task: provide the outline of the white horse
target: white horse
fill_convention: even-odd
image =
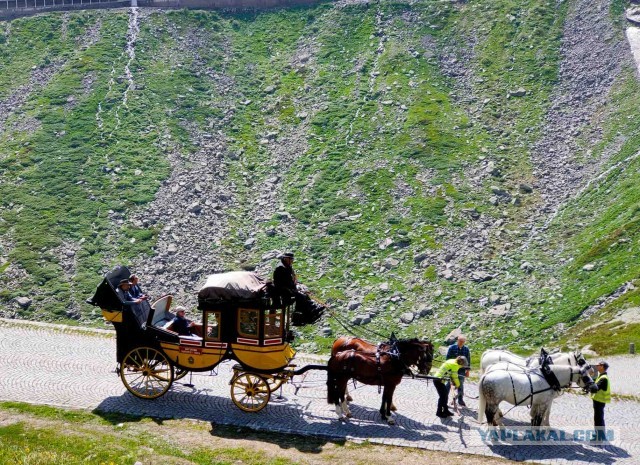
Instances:
[[[533,427],[549,426],[549,413],[553,399],[560,394],[546,380],[539,368],[529,370],[517,371],[510,371],[506,369],[493,369],[482,376],[479,383],[479,399],[478,422],[482,423],[485,415],[487,423],[494,426],[502,426],[502,416],[499,410],[499,405],[503,400],[515,406],[526,405],[531,406],[531,423]],[[561,387],[568,387],[574,382],[584,388],[594,383],[593,379],[587,374],[588,366],[582,368],[572,366],[549,364],[550,369],[556,377]]]
[[[482,375],[492,364],[500,362],[507,362],[516,365],[533,368],[539,366],[539,355],[533,355],[526,358],[505,350],[490,349],[484,352],[481,357],[480,367]],[[551,354],[549,354],[554,364],[558,364],[574,366],[581,366],[587,362],[579,352],[572,352],[564,353],[563,352]]]

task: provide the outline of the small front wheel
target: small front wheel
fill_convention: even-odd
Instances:
[[[127,390],[137,397],[145,399],[154,399],[159,397],[166,393],[171,386],[174,378],[174,373],[173,368],[168,359],[163,353],[153,348],[147,347],[139,347],[131,351],[124,357],[120,371],[121,379]]]
[[[267,382],[262,376],[253,373],[241,372],[231,380],[231,398],[235,405],[242,410],[248,412],[257,412],[263,409],[269,403],[271,391]]]

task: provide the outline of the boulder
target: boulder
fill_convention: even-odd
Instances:
[[[445,269],[441,274],[442,278],[446,279],[447,280],[452,280],[453,278],[453,273],[451,269]]]
[[[456,342],[458,337],[462,334],[462,331],[460,327],[458,327],[450,332],[446,337],[444,342],[446,345],[450,345]]]
[[[356,315],[353,319],[351,323],[351,324],[355,326],[367,324],[371,322],[371,319],[369,315]]]
[[[421,317],[430,316],[434,314],[434,311],[432,307],[424,306],[423,306],[419,309],[418,314]]]
[[[626,17],[628,21],[636,25],[636,26],[640,26],[640,6],[635,6],[628,8],[626,11]]]
[[[413,259],[414,263],[419,264],[426,260],[428,258],[428,254],[424,252],[416,255],[414,255]]]
[[[587,271],[593,271],[595,268],[595,264],[591,263],[587,264],[582,267],[582,270]]]
[[[415,316],[413,312],[405,312],[400,316],[400,320],[402,323],[409,324],[414,321]]]
[[[496,317],[502,317],[506,316],[510,314],[511,307],[511,303],[507,303],[505,304],[497,305],[488,311],[490,315]]]
[[[514,97],[524,97],[527,93],[526,89],[525,89],[522,87],[517,88],[517,89],[509,91],[507,96],[509,97],[507,98]]]
[[[526,272],[527,273],[531,273],[535,269],[533,265],[529,262],[525,262],[520,265],[520,269]]]
[[[598,355],[598,353],[593,350],[591,344],[589,344],[585,346],[579,351],[583,354],[582,355],[590,357],[597,357]]]
[[[348,303],[348,310],[356,310],[361,306],[361,302],[354,300],[353,300]]]
[[[471,279],[472,281],[480,283],[481,282],[485,282],[493,279],[493,275],[490,274],[484,271],[474,271],[471,275]]]
[[[326,337],[330,336],[333,334],[333,330],[329,327],[323,327],[322,329],[321,327],[320,334],[321,336]]]
[[[522,182],[519,186],[519,188],[520,192],[528,194],[533,192],[533,187],[527,184],[523,183]]]
[[[272,250],[262,255],[261,260],[264,261],[268,261],[274,259],[278,257],[280,253],[280,251],[276,250]]]
[[[384,262],[384,267],[389,270],[397,267],[400,263],[400,261],[394,258],[390,257],[388,258],[386,258]]]
[[[21,308],[26,309],[32,304],[32,299],[31,299],[27,297],[19,297],[15,299],[16,302]]]

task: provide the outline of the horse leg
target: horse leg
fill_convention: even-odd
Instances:
[[[346,385],[348,380],[332,371],[328,371],[327,386],[327,400],[329,404],[333,404],[338,418],[341,419],[344,413],[343,405],[346,405],[345,398]]]
[[[392,400],[396,385],[392,384],[385,384],[382,397],[382,403],[380,411],[383,419],[390,425],[395,425],[395,420],[391,416],[391,412]]]
[[[542,426],[550,427],[550,417],[551,403],[549,403],[544,413],[542,422]]]
[[[539,429],[543,421],[544,415],[544,407],[541,403],[536,403],[531,406],[531,424],[534,429],[537,430]]]

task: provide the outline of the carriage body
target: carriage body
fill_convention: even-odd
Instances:
[[[125,305],[116,290],[120,280],[129,278],[131,272],[125,267],[119,267],[107,274],[89,303],[100,307],[104,318],[115,326],[116,336],[118,371],[127,389],[136,396],[149,399],[160,397],[169,389],[174,380],[183,377],[189,372],[209,371],[225,360],[236,360],[231,391],[234,403],[244,410],[257,411],[266,405],[270,391],[278,387],[290,377],[290,363],[296,353],[290,345],[293,336],[290,330],[290,307],[277,296],[266,293],[254,276],[241,272],[225,274],[232,280],[244,278],[253,281],[243,289],[231,289],[204,287],[199,294],[198,310],[202,311],[202,323],[194,326],[192,335],[183,336],[172,330],[170,323],[175,315],[171,312],[172,296],[166,295],[150,304],[146,301],[132,306]],[[241,384],[240,389],[244,389],[247,376],[251,382],[251,388],[261,400],[248,405],[235,399],[243,397],[241,392],[234,393],[234,384]]]

